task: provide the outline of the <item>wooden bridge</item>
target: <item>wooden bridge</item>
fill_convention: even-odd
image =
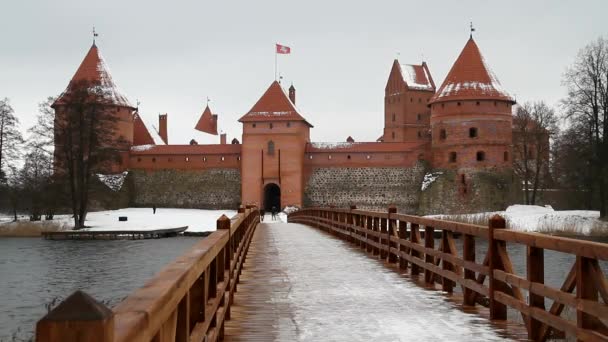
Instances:
[[[487,227],[398,214],[392,209],[385,213],[346,209],[304,209],[289,215],[288,223],[259,223],[259,212],[255,207],[242,208],[233,220],[223,217],[217,221],[217,231],[207,237],[112,309],[107,308],[82,292],[76,292],[39,321],[36,328],[36,341],[283,341],[470,340],[501,340],[506,339],[544,341],[549,338],[571,337],[583,341],[608,341],[608,283],[599,263],[608,260],[608,246],[604,244],[507,230],[503,219],[498,216],[491,219]],[[544,284],[544,249],[571,254],[574,260],[560,289]],[[513,270],[507,246],[516,244],[526,246],[526,274],[520,275]],[[439,230],[441,236],[437,244],[434,237]],[[458,234],[462,242],[454,240]]]

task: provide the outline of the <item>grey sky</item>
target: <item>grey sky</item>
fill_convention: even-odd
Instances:
[[[220,127],[240,140],[241,126],[236,120],[248,111],[274,78],[274,43],[279,42],[292,47],[292,55],[279,56],[279,68],[287,88],[292,81],[297,90],[297,104],[304,115],[315,127],[311,132],[313,141],[343,141],[350,134],[358,141],[373,141],[382,133],[383,92],[392,61],[399,51],[401,63],[420,63],[423,54],[436,83],[440,85],[468,38],[468,21],[473,20],[476,31],[474,36],[483,54],[505,88],[522,101],[542,99],[556,105],[566,92],[560,83],[564,69],[571,64],[580,48],[608,31],[605,15],[608,11],[608,1],[377,1],[144,1],[99,0],[95,1],[16,1],[2,0],[0,27],[0,97],[9,97],[24,129],[33,123],[39,102],[47,96],[59,94],[65,87],[91,45],[93,24],[100,35],[97,42],[117,84],[133,103],[139,98],[142,115],[154,123],[159,112],[169,112],[169,138],[171,143],[187,143],[209,95],[212,109],[220,115]]]

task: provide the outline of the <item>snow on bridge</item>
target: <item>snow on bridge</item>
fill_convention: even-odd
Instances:
[[[232,319],[225,322],[225,341],[432,341],[494,341],[505,340],[485,318],[463,312],[437,292],[423,289],[405,279],[395,271],[380,265],[380,261],[372,259],[345,242],[332,238],[320,231],[305,225],[291,223],[273,222],[266,216],[264,222],[258,226],[251,244],[232,307]]]

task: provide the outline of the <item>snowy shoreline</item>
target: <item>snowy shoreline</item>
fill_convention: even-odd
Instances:
[[[507,228],[518,231],[535,232],[549,234],[569,236],[608,236],[608,222],[599,220],[599,211],[581,210],[567,210],[557,211],[550,207],[546,207],[530,205],[511,205],[504,211],[475,213],[471,214],[439,215],[429,215],[425,217],[482,225],[486,225],[490,217],[497,214],[505,218],[507,224]]]
[[[88,213],[86,223],[89,228],[83,229],[93,231],[122,230],[155,230],[188,226],[187,232],[203,232],[216,231],[216,220],[223,215],[232,217],[238,213],[234,210],[212,210],[165,208],[157,208],[155,215],[152,208],[124,208],[124,209],[101,211]],[[31,222],[26,220],[15,222],[0,221],[0,236],[40,236],[41,231],[55,231],[70,230],[73,225],[71,215],[57,215],[53,221],[39,221]],[[126,216],[129,220],[122,222],[118,221],[118,216]]]

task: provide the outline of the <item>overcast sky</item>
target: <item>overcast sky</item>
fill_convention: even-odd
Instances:
[[[249,110],[274,79],[274,43],[278,42],[291,47],[292,55],[279,56],[279,68],[285,88],[293,82],[297,90],[297,104],[305,118],[315,126],[311,132],[312,141],[343,141],[350,134],[358,141],[373,141],[381,134],[383,123],[383,102],[384,88],[393,59],[399,54],[401,63],[420,63],[424,55],[438,88],[469,37],[471,19],[476,29],[474,36],[483,54],[505,88],[517,97],[518,102],[542,99],[555,106],[566,93],[560,82],[565,68],[572,63],[579,49],[600,36],[608,34],[608,1],[391,1],[333,1],[325,0],[287,1],[139,1],[97,0],[10,1],[3,0],[0,24],[0,98],[9,97],[24,129],[34,122],[38,103],[48,96],[61,94],[92,44],[92,26],[99,32],[97,43],[118,86],[133,104],[139,99],[141,112],[148,122],[156,122],[158,113],[169,113],[169,139],[171,143],[187,143],[209,96],[213,111],[220,114],[220,126],[232,137],[241,138],[241,125],[236,121]]]

